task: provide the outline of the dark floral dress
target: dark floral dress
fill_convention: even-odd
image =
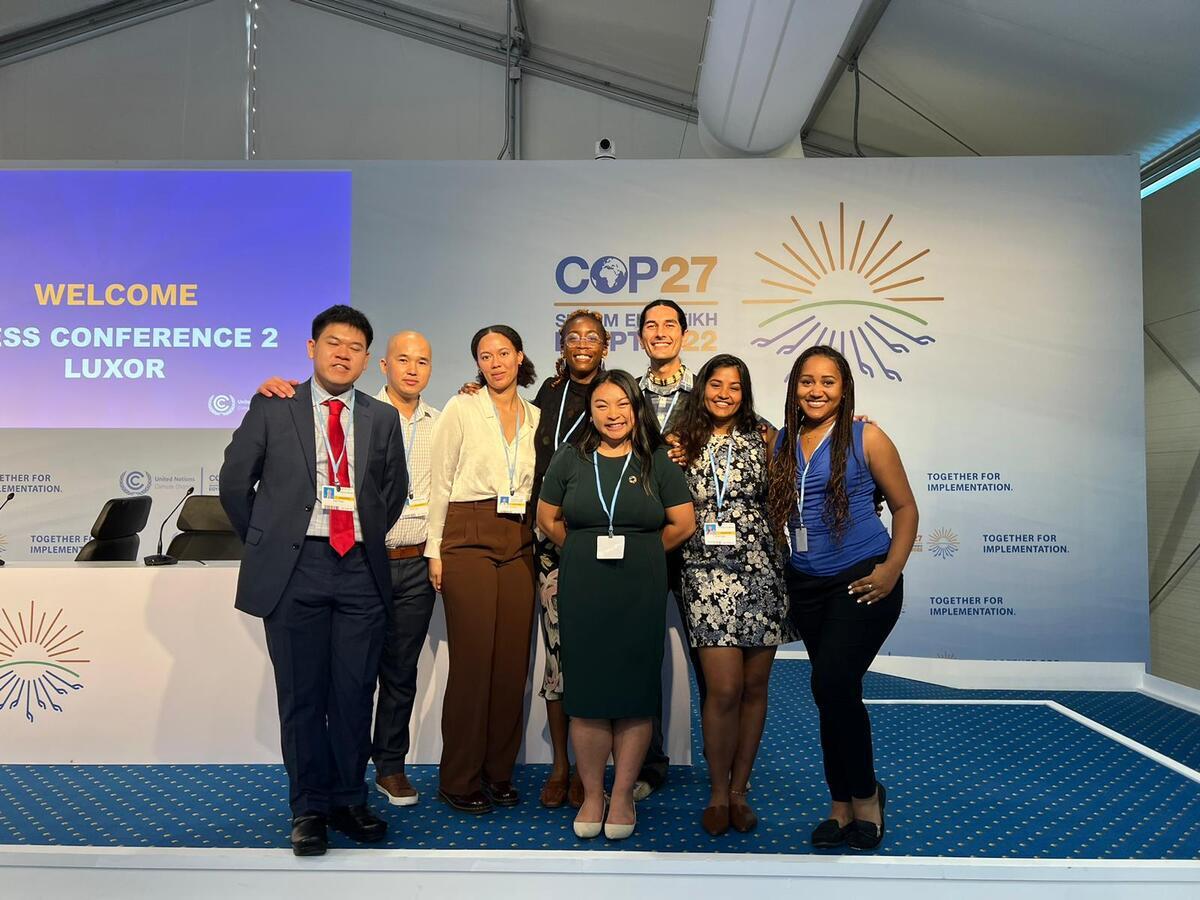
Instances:
[[[788,602],[783,577],[784,557],[769,530],[766,513],[768,483],[765,441],[759,432],[735,432],[730,436],[712,436],[703,453],[686,468],[686,477],[693,496],[699,528],[684,546],[683,594],[691,642],[694,647],[749,647],[772,646],[797,640],[787,615]],[[738,539],[735,546],[705,545],[704,523],[718,522],[735,524]],[[717,473],[725,478],[727,442],[732,440],[728,481],[720,515],[717,510],[716,487],[710,456],[715,460]]]

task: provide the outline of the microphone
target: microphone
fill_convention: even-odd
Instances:
[[[148,566],[161,566],[177,564],[178,560],[171,556],[163,554],[163,535],[166,524],[187,499],[195,490],[194,486],[188,488],[184,495],[163,521],[160,527],[156,554],[144,557],[144,564]]]
[[[15,497],[15,492],[10,492],[4,500],[3,503],[0,503],[0,511]],[[6,561],[2,558],[0,558],[0,567],[4,567]]]

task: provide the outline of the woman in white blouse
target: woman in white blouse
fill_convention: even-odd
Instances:
[[[534,476],[534,434],[540,412],[518,395],[517,388],[535,382],[534,366],[524,355],[520,334],[506,325],[493,325],[477,331],[470,344],[484,389],[473,395],[460,394],[449,400],[436,424],[432,444],[432,476],[426,549],[431,583],[443,596],[450,657],[442,720],[443,749],[439,773],[439,797],[455,809],[470,813],[487,813],[494,805],[513,806],[520,800],[510,781],[523,734],[523,711],[534,611],[534,568],[531,514],[527,507]]]

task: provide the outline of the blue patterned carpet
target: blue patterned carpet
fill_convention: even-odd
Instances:
[[[871,705],[879,777],[888,787],[888,834],[878,853],[893,856],[1089,859],[1200,859],[1200,785],[1045,706],[963,705]],[[520,767],[514,781],[527,799],[519,807],[476,818],[455,813],[435,800],[436,770],[432,766],[410,767],[409,774],[423,797],[419,806],[401,809],[371,800],[392,825],[385,847],[402,849],[659,851],[809,854],[808,833],[826,811],[814,709],[807,688],[808,664],[799,660],[779,660],[772,676],[771,710],[750,797],[762,820],[756,833],[710,838],[697,824],[708,793],[703,766],[674,768],[667,786],[639,806],[636,836],[621,843],[577,841],[570,829],[573,809],[543,810],[535,801],[547,767]],[[289,819],[281,766],[8,766],[0,766],[0,844],[68,846],[286,848]],[[871,699],[1052,699],[1193,768],[1200,768],[1200,717],[1134,693],[960,691],[889,676],[869,675],[866,692]],[[354,846],[339,835],[331,835],[334,846]]]

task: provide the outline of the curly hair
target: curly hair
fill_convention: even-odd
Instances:
[[[594,323],[597,327],[605,346],[609,345],[611,337],[603,322],[603,317],[601,313],[585,308],[578,308],[568,314],[559,330],[560,341],[562,342],[562,352],[555,363],[555,374],[550,382],[556,387],[563,383],[569,375],[566,359],[566,350],[565,337],[571,325],[579,319],[586,319]],[[601,361],[598,371],[603,372],[604,367]]]
[[[853,447],[853,423],[855,396],[852,370],[844,356],[830,346],[818,345],[805,350],[794,364],[789,375],[784,412],[784,428],[780,435],[780,444],[772,458],[769,475],[768,508],[772,529],[778,534],[784,533],[794,511],[797,500],[797,436],[804,421],[797,398],[799,381],[804,364],[812,357],[821,356],[834,361],[842,380],[842,396],[830,438],[830,473],[822,516],[837,542],[841,540],[849,523],[849,501],[846,483],[847,458]]]

